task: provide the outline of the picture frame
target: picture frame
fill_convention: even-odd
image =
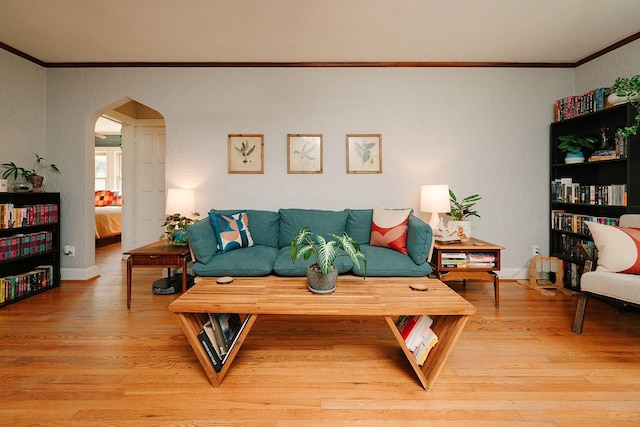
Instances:
[[[287,173],[292,174],[323,174],[323,138],[322,134],[287,134]]]
[[[264,134],[228,134],[228,174],[264,174]]]
[[[382,141],[381,134],[346,134],[347,166],[347,174],[378,174],[382,173]]]

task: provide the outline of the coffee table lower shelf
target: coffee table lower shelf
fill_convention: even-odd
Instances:
[[[433,387],[468,319],[476,308],[438,280],[430,279],[368,278],[364,285],[361,279],[340,279],[338,290],[332,295],[315,295],[307,291],[305,279],[269,277],[238,279],[231,285],[216,285],[214,280],[202,280],[170,305],[170,310],[174,312],[181,327],[212,385],[217,388],[221,383],[260,314],[299,315],[364,316],[377,317],[382,315],[424,389],[429,390]],[[247,314],[246,322],[220,371],[216,372],[213,365],[198,338],[198,334],[208,319],[207,312],[223,312]],[[438,344],[432,349],[423,365],[419,366],[396,327],[395,320],[400,314],[428,314],[433,320],[432,329],[438,337]],[[425,283],[429,288],[428,293],[409,290],[409,283]]]

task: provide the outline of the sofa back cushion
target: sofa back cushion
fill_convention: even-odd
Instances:
[[[338,211],[333,211],[313,209],[303,209],[287,208],[279,210],[280,218],[279,248],[289,246],[302,227],[308,226],[315,235],[321,235],[325,237],[330,234],[342,235],[345,231],[348,214],[346,210]]]
[[[425,263],[429,257],[433,241],[433,233],[430,226],[419,218],[413,215],[410,215],[408,223],[407,240],[407,250],[408,254],[417,265],[421,265]]]
[[[246,210],[248,219],[250,233],[255,245],[270,246],[268,247],[279,248],[278,241],[280,229],[278,212],[259,210],[250,210]],[[210,213],[230,215],[229,214],[238,212],[240,210],[211,210]]]
[[[347,234],[359,244],[369,244],[371,232],[371,226],[373,213],[373,209],[347,209],[348,216],[345,230]]]
[[[208,217],[199,221],[198,221],[187,228],[188,243],[197,261],[204,264],[208,263],[214,256],[217,252],[217,243],[215,231]]]

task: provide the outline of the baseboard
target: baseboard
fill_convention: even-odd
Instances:
[[[98,271],[97,265],[95,265],[84,269],[78,268],[61,268],[61,280],[76,281],[86,281],[94,278],[99,276]]]
[[[523,268],[504,268],[496,272],[501,280],[505,280],[528,279],[529,268],[528,266]]]

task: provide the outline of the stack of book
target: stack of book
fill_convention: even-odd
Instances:
[[[397,318],[396,325],[409,350],[410,350],[419,366],[423,365],[430,351],[438,343],[438,338],[431,328],[433,321],[428,315],[404,315]]]
[[[204,324],[202,329],[198,335],[199,340],[203,346],[211,361],[216,372],[221,370],[241,332],[248,320],[250,315],[247,315],[243,322],[239,314],[235,313],[208,313],[209,320]]]
[[[466,253],[458,252],[446,252],[441,254],[441,268],[467,268],[467,257]]]
[[[470,253],[468,256],[468,265],[467,263],[468,268],[492,268],[496,266],[496,262],[495,255],[488,253]]]

